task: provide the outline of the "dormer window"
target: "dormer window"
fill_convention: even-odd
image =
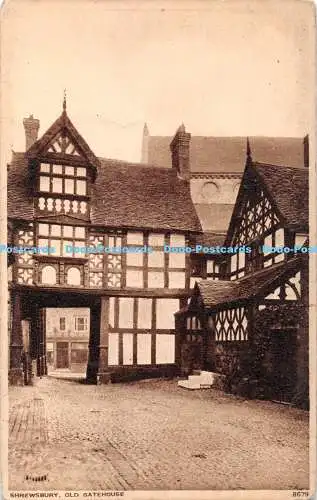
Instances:
[[[78,167],[45,163],[41,163],[40,167],[39,186],[39,191],[55,194],[63,194],[77,196],[87,196],[87,169],[84,167]]]

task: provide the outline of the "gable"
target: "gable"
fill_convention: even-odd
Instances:
[[[251,168],[253,167],[247,167],[242,181],[230,223],[225,243],[225,246],[245,245],[268,232],[283,221],[268,193],[265,186],[255,175]]]
[[[65,109],[62,114],[51,126],[40,139],[35,142],[29,149],[26,154],[29,159],[33,159],[39,157],[50,157],[52,160],[61,158],[66,161],[70,161],[71,159],[82,160],[93,168],[95,174],[99,165],[99,161],[83,138],[74,126],[68,116]]]
[[[77,146],[76,146],[67,132],[68,131],[62,131],[47,145],[47,152],[67,154],[78,156],[83,156],[83,154]]]

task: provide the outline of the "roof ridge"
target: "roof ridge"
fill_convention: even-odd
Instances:
[[[298,170],[300,171],[307,172],[310,170],[306,167],[301,167],[285,165],[278,165],[269,163],[265,163],[257,161],[252,161],[252,166],[275,167],[274,168],[280,169],[283,168],[288,168],[292,170]]]
[[[97,158],[102,162],[114,162],[119,164],[123,166],[130,166],[132,165],[137,167],[146,168],[154,168],[158,170],[167,171],[175,171],[170,167],[166,166],[166,167],[162,166],[158,166],[154,164],[140,162],[136,162],[125,160],[121,160],[113,158],[99,157]]]
[[[262,139],[279,140],[283,139],[298,140],[303,140],[305,136],[279,136],[257,135],[220,135],[200,135],[192,134],[191,139],[197,138],[220,139],[237,139],[246,140],[248,136],[250,140],[251,139]],[[149,138],[165,138],[163,139],[173,138],[173,135],[150,135]]]

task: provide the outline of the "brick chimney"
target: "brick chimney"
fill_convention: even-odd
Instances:
[[[182,124],[178,129],[170,145],[170,149],[172,154],[172,166],[177,172],[180,178],[189,181],[190,179],[190,142],[191,134],[186,132],[184,124]]]
[[[40,125],[40,124],[39,120],[34,118],[31,114],[28,118],[24,118],[23,123],[25,129],[26,147],[26,151],[35,143],[38,138],[38,133]]]

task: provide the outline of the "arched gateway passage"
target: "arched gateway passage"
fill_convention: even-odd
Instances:
[[[161,298],[153,299],[125,296],[112,290],[110,295],[84,290],[80,291],[69,289],[64,291],[49,289],[34,290],[30,287],[14,285],[10,291],[10,365],[9,378],[11,384],[30,384],[32,379],[32,373],[37,376],[47,375],[48,368],[71,369],[71,364],[80,361],[82,366],[85,355],[86,367],[81,366],[80,372],[86,371],[86,379],[88,383],[104,383],[131,378],[140,378],[156,376],[174,376],[180,369],[180,332],[175,329],[174,313],[179,307],[179,298]],[[52,309],[63,309],[67,310],[74,309],[80,310],[89,309],[89,331],[81,346],[68,343],[61,338],[54,343],[52,355],[52,343],[46,335],[47,316]],[[148,305],[150,300],[150,307],[143,307]]]
[[[87,382],[96,383],[98,374],[102,374],[102,364],[107,352],[103,356],[101,350],[108,347],[100,342],[102,301],[101,297],[69,292],[65,293],[48,291],[35,292],[15,289],[10,292],[10,360],[9,379],[12,384],[32,384],[32,374],[38,376],[46,375],[49,368],[70,368],[72,363],[81,365],[81,370],[85,369],[87,376]],[[54,341],[54,353],[50,336],[52,332],[48,331],[47,338],[47,321],[52,315],[53,311],[58,314],[53,314],[60,322],[59,326],[63,329],[63,319],[70,311],[77,322],[76,329],[81,330],[82,326],[79,322],[84,321],[84,328],[88,329],[85,333],[85,351],[83,347],[84,342],[75,345],[72,351],[68,342]],[[76,311],[85,311],[85,315],[76,314]],[[88,311],[89,316],[86,325],[85,320]],[[65,310],[65,315],[60,312]],[[81,348],[85,352],[79,352]],[[83,362],[87,364],[83,368]]]

